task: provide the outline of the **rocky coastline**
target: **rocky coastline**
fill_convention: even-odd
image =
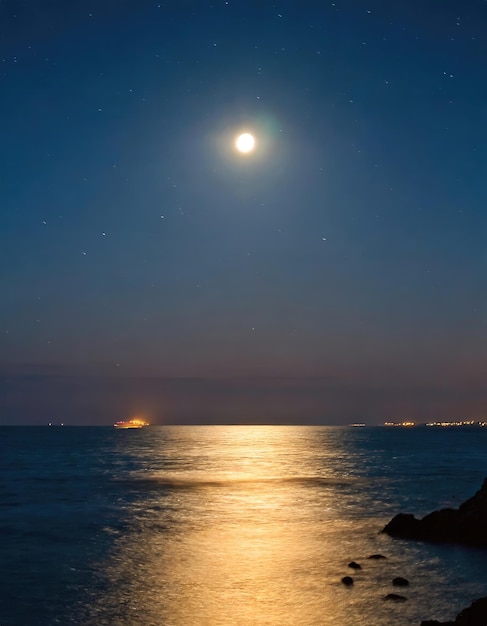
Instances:
[[[434,620],[421,621],[421,626],[487,626],[487,597],[483,597],[473,602],[470,606],[459,613],[454,621],[442,622]]]
[[[448,508],[435,511],[418,520],[414,515],[401,513],[395,516],[381,531],[394,538],[409,539],[440,543],[450,543],[474,547],[487,548],[487,477],[478,492],[466,501],[457,509]]]
[[[478,492],[455,509],[450,508],[434,511],[419,520],[411,514],[397,514],[381,531],[394,538],[440,543],[448,543],[472,547],[487,548],[487,477]],[[442,622],[431,620],[422,621],[420,626],[487,626],[487,597],[482,597],[460,612],[454,621]]]

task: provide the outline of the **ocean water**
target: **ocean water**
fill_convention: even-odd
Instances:
[[[487,473],[487,428],[429,429],[248,426],[150,427],[140,430],[119,430],[103,427],[0,427],[0,626],[43,626],[76,624],[90,626],[227,626],[410,625],[427,618],[450,619],[477,597],[487,594],[487,551],[394,540],[378,532],[395,513],[408,511],[420,515],[442,506],[456,506],[478,489]],[[410,579],[410,587],[398,591],[409,599],[400,605],[384,601],[395,575]],[[346,589],[340,581],[345,574],[354,576],[355,586]],[[363,565],[357,573],[347,567],[352,559]],[[376,552],[388,557],[378,562],[366,558]]]

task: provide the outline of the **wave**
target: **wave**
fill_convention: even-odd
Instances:
[[[143,487],[150,489],[191,489],[214,488],[222,488],[257,485],[287,485],[292,484],[306,486],[315,486],[335,488],[345,487],[357,483],[357,478],[342,479],[338,480],[333,477],[328,478],[317,476],[287,476],[255,477],[251,476],[233,477],[223,476],[209,477],[185,477],[157,474],[150,476],[138,476],[115,478],[115,482],[121,485]]]

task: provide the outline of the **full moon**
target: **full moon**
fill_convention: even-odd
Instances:
[[[249,153],[254,149],[255,145],[255,140],[254,136],[249,133],[243,133],[237,137],[235,144],[238,151],[245,153]]]

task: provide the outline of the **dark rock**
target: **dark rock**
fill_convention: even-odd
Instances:
[[[373,554],[366,558],[374,560],[380,560],[388,558],[381,554]]]
[[[382,532],[383,532],[392,536],[406,536],[412,537],[420,533],[419,527],[421,522],[411,514],[398,513],[384,528]]]
[[[362,569],[360,565],[354,561],[350,562],[347,566],[353,569],[358,570]]]
[[[347,586],[350,586],[354,584],[353,578],[349,576],[346,576],[341,579],[341,581],[342,583]]]
[[[455,509],[448,508],[432,512],[421,519],[416,519],[412,514],[398,514],[384,527],[383,532],[393,537],[435,542],[452,543],[481,547],[487,547],[487,479],[485,479],[481,489],[472,497]]]
[[[431,620],[422,621],[421,626],[487,626],[487,597],[483,597],[473,602],[470,606],[459,613],[454,621],[442,622]]]
[[[407,598],[401,595],[393,593],[390,593],[383,597],[383,600],[388,601],[399,602],[403,602],[407,601]]]
[[[406,579],[402,577],[395,577],[392,581],[393,586],[407,586],[409,585],[409,581]]]

